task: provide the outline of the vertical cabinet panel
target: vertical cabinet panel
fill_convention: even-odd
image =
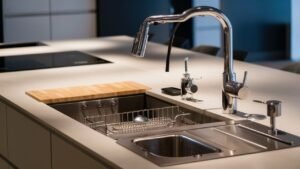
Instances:
[[[7,130],[6,125],[7,127],[6,120],[6,108],[5,103],[4,105],[1,101],[0,104],[0,154],[7,158]]]
[[[34,16],[30,17],[20,17],[4,18],[4,36],[5,42],[18,42],[31,41],[50,40],[50,17],[48,16]]]
[[[99,162],[94,159],[75,147],[62,139],[53,134],[52,137],[52,169],[106,169],[106,167]]]
[[[196,38],[194,40],[194,44],[199,45],[203,45],[220,46],[221,44],[221,30],[217,28],[212,28],[210,29],[198,29],[195,34],[196,36]]]
[[[50,136],[50,132],[36,123],[15,110],[7,105],[7,118],[8,140],[8,159],[15,165],[21,169],[51,169],[51,155]]]
[[[30,14],[50,13],[50,8],[49,1],[51,0],[4,0],[3,2],[4,6],[3,11],[4,9],[4,15],[15,15]]]
[[[221,33],[221,29],[220,24],[215,18],[206,16],[208,17],[198,17],[194,18],[193,22],[194,36],[194,45],[197,46],[202,45],[221,46],[221,39],[222,41]],[[193,0],[193,6],[211,6],[220,9],[221,7],[221,1],[219,0]]]
[[[80,14],[60,15],[56,15],[52,16],[52,36],[53,40],[72,39],[87,38],[96,37],[96,15],[92,13],[90,13],[85,14]]]
[[[91,11],[96,10],[96,0],[51,0],[51,12],[68,12],[85,11]]]
[[[0,156],[0,169],[9,169],[9,165],[10,164],[6,163],[6,161],[4,161]]]

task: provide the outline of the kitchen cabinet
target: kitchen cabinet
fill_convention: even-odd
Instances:
[[[92,157],[86,154],[71,144],[64,140],[54,134],[52,136],[52,169],[85,169],[83,168],[90,169],[107,169],[107,167],[102,164],[98,161],[96,160]]]
[[[24,14],[28,15],[43,14],[48,13],[50,12],[50,8],[49,1],[51,0],[4,0],[3,3],[4,8],[3,8],[5,16],[10,15],[24,15]]]
[[[51,29],[52,31],[52,38],[53,40],[72,39],[87,38],[96,37],[96,14],[94,13],[85,13],[81,14],[73,14],[55,15],[51,17],[52,21]]]
[[[20,169],[51,169],[51,153],[50,136],[50,132],[35,122],[14,109],[8,106],[7,107],[7,125],[8,147],[8,160],[9,160]]]
[[[4,160],[0,157],[0,169],[9,169],[9,164]]]
[[[96,0],[4,0],[3,4],[3,8],[4,42],[15,42],[38,41],[52,40],[71,39],[85,38],[96,37]]]
[[[48,16],[27,16],[23,17],[8,17],[4,18],[4,36],[5,42],[18,42],[31,41],[50,40],[50,17]]]
[[[2,156],[7,157],[7,131],[6,124],[7,126],[6,121],[6,111],[5,109],[6,107],[4,103],[0,102],[0,153]]]
[[[195,38],[194,39],[194,45],[196,46],[203,45],[220,46],[221,44],[221,32],[220,24],[215,18],[211,17],[195,17],[193,23],[194,34]],[[220,0],[193,0],[193,6],[211,6],[219,9],[221,8],[221,4]]]
[[[51,11],[52,13],[59,12],[74,12],[78,11],[82,12],[95,11],[96,9],[96,0],[51,0]]]

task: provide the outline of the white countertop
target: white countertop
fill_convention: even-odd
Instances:
[[[221,107],[221,95],[223,64],[223,59],[176,48],[173,48],[169,73],[164,72],[165,60],[167,46],[160,45],[152,43],[148,44],[145,58],[137,58],[129,55],[133,39],[125,36],[112,37],[97,39],[45,42],[51,46],[34,47],[14,49],[1,49],[0,56],[35,53],[74,50],[83,51],[113,62],[113,64],[106,64],[27,71],[0,73],[0,95],[27,111],[28,115],[92,153],[98,158],[126,169],[154,169],[160,167],[119,145],[113,140],[83,125],[67,116],[44,104],[38,102],[25,94],[25,91],[61,87],[66,87],[87,84],[105,83],[131,80],[145,84],[151,87],[149,94],[158,96],[165,99],[171,99],[200,110],[204,110],[229,118],[238,120],[239,118],[223,113]],[[277,128],[296,135],[300,135],[300,106],[299,102],[300,94],[300,79],[299,75],[250,64],[235,61],[234,66],[238,81],[242,81],[244,70],[248,71],[247,84],[252,94],[245,100],[238,102],[238,110],[249,113],[266,114],[266,106],[251,101],[254,99],[264,100],[273,99],[282,100],[282,116],[277,119]],[[212,169],[223,168],[237,169],[242,168],[252,169],[265,168],[281,168],[300,169],[300,148],[292,148],[283,150],[219,159],[165,167],[167,169],[186,168],[184,169],[208,168]],[[199,90],[195,97],[205,101],[198,103],[194,103],[183,101],[178,97],[172,97],[161,94],[160,89],[164,87],[179,87],[184,68],[183,60],[187,55],[190,59],[190,73],[194,78],[203,77],[197,82]],[[269,118],[258,122],[269,126]]]

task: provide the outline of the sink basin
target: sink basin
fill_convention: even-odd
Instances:
[[[157,156],[168,157],[181,157],[194,156],[212,153],[221,152],[221,150],[202,142],[189,137],[184,135],[168,135],[164,136],[154,137],[142,138],[134,139],[133,142],[144,150]]]
[[[195,126],[201,124],[205,124],[219,122],[226,120],[225,118],[217,116],[210,116],[202,112],[195,112],[168,102],[145,94],[138,94],[136,95],[123,96],[117,97],[100,99],[66,103],[54,104],[48,105],[78,121],[96,130],[113,138],[118,139],[123,137],[127,137],[142,133],[147,134],[151,133],[151,131],[157,131],[185,129],[190,126]],[[137,117],[140,118],[147,119],[146,122],[136,122]],[[145,132],[146,130],[150,132]]]
[[[29,47],[40,46],[47,46],[46,44],[39,42],[25,42],[23,43],[10,43],[2,44],[0,45],[0,49],[13,48]]]

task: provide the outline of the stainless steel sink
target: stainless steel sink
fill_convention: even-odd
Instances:
[[[177,135],[173,134],[175,135],[168,135],[155,137],[138,138],[133,140],[134,143],[146,151],[154,155],[164,157],[179,157],[196,156],[200,156],[204,154],[214,153],[219,152],[221,152],[221,150],[198,140],[196,140],[192,138],[185,135]]]
[[[262,125],[252,121],[247,120],[239,121],[232,121],[215,115],[213,116],[205,111],[196,112],[148,95],[142,94],[137,95],[123,96],[118,97],[57,104],[49,105],[76,120],[108,136],[117,140],[117,143],[160,166],[164,166],[229,157],[254,153],[259,153],[295,147],[300,146],[300,138],[294,135],[279,130],[277,135],[270,134],[270,127]],[[144,117],[141,119],[147,119],[145,122],[135,121],[136,117]]]
[[[227,119],[221,116],[209,116],[206,111],[198,112],[192,111],[186,108],[180,107],[172,103],[144,94],[140,94],[138,95],[133,95],[108,98],[67,103],[51,104],[50,106],[78,121],[94,129],[115,139],[137,135],[145,134],[145,130],[147,134],[174,130],[172,131],[184,130],[195,127],[200,124],[204,124],[220,122],[227,120]],[[149,120],[141,123],[133,120],[138,116]]]
[[[141,136],[137,136],[129,138],[122,138],[116,141],[117,143],[123,146],[145,158],[160,166],[166,166],[192,162],[209,160],[255,153],[259,153],[283,149],[296,147],[300,146],[300,138],[294,135],[282,131],[278,131],[278,135],[272,135],[267,132],[271,129],[270,128],[254,122],[246,120],[242,120],[231,124],[223,122],[208,125],[206,124],[201,125],[196,129],[190,129],[177,132],[165,132],[157,133],[157,135]]]

